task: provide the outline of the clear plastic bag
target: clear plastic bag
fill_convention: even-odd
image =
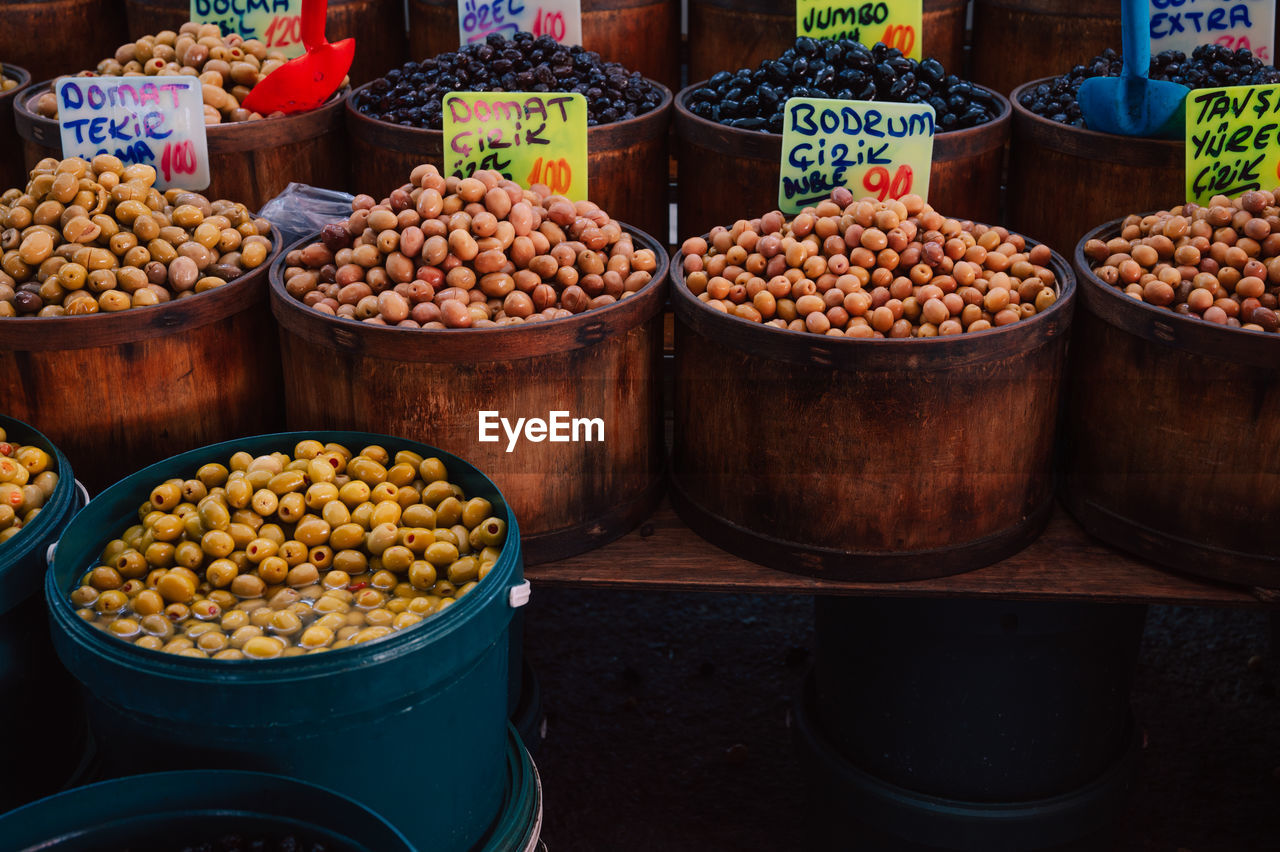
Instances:
[[[344,192],[315,187],[304,183],[292,182],[278,195],[264,204],[258,213],[281,230],[286,245],[316,234],[327,224],[345,221],[351,214],[352,195]]]

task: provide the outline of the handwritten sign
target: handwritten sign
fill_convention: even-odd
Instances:
[[[1248,191],[1280,185],[1280,84],[1258,86],[1243,86],[1195,90],[1188,96],[1186,118],[1186,196],[1189,201],[1205,205],[1216,194],[1232,196]]]
[[[918,60],[922,59],[922,0],[796,0],[797,35],[823,39],[835,39],[848,38],[870,46],[878,42],[898,48],[904,55]]]
[[[444,97],[443,135],[446,171],[450,174],[465,178],[478,169],[494,169],[525,187],[541,182],[553,191],[575,201],[587,199],[587,110],[585,96],[577,93],[452,92]]]
[[[535,37],[547,35],[563,45],[582,45],[581,0],[545,0],[529,3],[524,0],[459,0],[458,12],[460,44],[466,44],[484,40],[490,33],[498,33],[509,39],[519,31],[531,32]]]
[[[288,57],[297,57],[305,52],[301,36],[301,0],[190,0],[190,20],[202,23],[212,23],[218,25],[224,34],[238,34],[245,39],[259,39],[268,49],[281,51]]]
[[[157,188],[205,189],[210,179],[201,82],[195,77],[59,77],[55,82],[63,156],[90,159],[101,153],[115,155],[125,163],[150,165],[157,169]]]
[[[1271,64],[1274,57],[1275,0],[1151,0],[1150,30],[1153,53],[1174,49],[1183,51],[1189,56],[1196,47],[1202,44],[1220,44],[1232,49],[1247,48],[1265,64]]]
[[[913,193],[927,199],[936,116],[931,105],[825,99],[791,98],[786,102],[778,201],[781,212],[795,213],[822,200],[836,187],[847,186],[858,196],[869,194],[883,200]]]

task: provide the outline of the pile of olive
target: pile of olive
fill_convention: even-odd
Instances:
[[[206,463],[189,479],[170,479],[156,486],[137,512],[140,520],[104,547],[99,564],[84,574],[70,598],[81,618],[117,638],[145,648],[189,656],[228,660],[275,658],[342,648],[391,635],[454,603],[484,579],[499,558],[507,527],[484,497],[467,498],[439,459],[370,445],[356,454],[340,444],[303,440],[290,455],[279,452],[257,457],[238,451],[227,463]]]
[[[254,218],[244,205],[224,200],[211,201],[197,193],[171,189],[162,194],[155,186],[156,170],[148,165],[124,165],[120,159],[103,153],[89,162],[76,158],[39,161],[25,190],[8,189],[0,197],[0,318],[33,315],[43,317],[72,316],[150,306],[210,290],[262,265],[272,253],[269,222]]]
[[[455,53],[446,53],[418,62],[410,62],[367,85],[353,96],[352,105],[361,113],[380,120],[411,127],[442,129],[442,98],[451,91],[498,91],[577,92],[583,94],[587,104],[589,126],[626,120],[656,109],[663,97],[660,89],[641,75],[614,62],[604,62],[598,54],[576,46],[561,45],[548,36],[536,37],[521,31],[508,40],[498,33],[489,34],[484,41],[464,46]]]
[[[1193,318],[1252,331],[1275,333],[1280,330],[1280,200],[1274,191],[1252,191],[1233,199],[1215,195],[1208,207],[1187,204],[1146,216],[1130,215],[1122,221],[1120,235],[1107,241],[1091,239],[1082,247],[1097,276],[1106,283],[1121,289],[1130,297]]]
[[[18,80],[5,75],[3,64],[0,64],[0,93],[10,91],[14,89],[19,85]]]
[[[1167,50],[1153,56],[1150,61],[1149,78],[1185,85],[1192,89],[1280,83],[1280,69],[1264,64],[1245,48],[1233,50],[1221,45],[1197,46],[1189,59],[1183,51]],[[1025,91],[1020,95],[1020,103],[1030,111],[1053,121],[1079,127],[1084,127],[1083,115],[1076,99],[1079,88],[1085,79],[1097,76],[1120,77],[1123,67],[1123,57],[1112,48],[1108,48],[1085,64],[1075,66],[1067,73]]]
[[[349,220],[324,227],[320,240],[286,255],[285,288],[294,297],[324,314],[376,324],[428,329],[492,327],[557,319],[615,303],[647,285],[658,265],[653,249],[635,249],[631,236],[595,204],[553,195],[541,184],[528,191],[494,171],[482,170],[465,179],[441,176],[434,164],[415,167],[409,182],[378,204],[367,194],[355,197]]]
[[[16,536],[25,525],[31,523],[57,487],[58,479],[51,457],[39,447],[18,445],[8,441],[6,431],[0,426],[0,544]]]
[[[931,104],[939,131],[957,130],[987,123],[995,118],[996,100],[979,88],[947,72],[938,60],[929,58],[921,62],[906,57],[898,50],[877,42],[872,48],[850,39],[824,40],[801,37],[776,60],[765,60],[755,69],[719,72],[687,96],[689,110],[700,117],[733,127],[781,134],[787,98],[801,97]]]
[[[682,247],[685,284],[708,307],[746,320],[788,330],[860,338],[934,337],[977,332],[1017,322],[1048,308],[1057,300],[1056,278],[1048,266],[1052,252],[1042,244],[1028,250],[1024,238],[1005,229],[944,217],[913,194],[897,200],[854,199],[849,189],[840,188],[824,201],[788,220],[777,210],[753,220],[740,220],[731,228],[716,226],[707,237],[688,238]]]
[[[256,39],[244,40],[237,34],[224,35],[216,24],[183,23],[178,33],[168,30],[120,45],[114,56],[98,62],[95,71],[83,72],[81,76],[196,76],[202,83],[206,124],[262,119],[261,114],[243,109],[240,104],[252,89],[266,76],[288,60],[280,51],[268,51],[265,45]],[[38,115],[57,118],[57,98],[50,90],[36,98],[34,108]]]

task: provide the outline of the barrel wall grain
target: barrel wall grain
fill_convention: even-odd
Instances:
[[[1034,114],[1020,104],[1019,95],[1045,81],[1036,79],[1016,89],[1011,96],[1013,113],[1008,184],[1018,190],[1008,194],[1008,227],[1045,242],[1058,251],[1070,252],[1081,236],[1100,223],[1136,210],[1163,209],[1185,202],[1185,142],[1121,137],[1068,126]]]
[[[620,63],[626,68],[661,82],[673,91],[680,88],[680,50],[681,38],[680,3],[673,0],[581,0],[583,47],[598,53],[606,60]],[[460,44],[457,0],[408,0],[410,59],[421,60],[457,50]]]
[[[718,71],[732,71],[742,68],[755,68],[762,60],[775,58],[794,44],[796,33],[795,0],[776,2],[765,0],[688,0],[689,77],[690,81],[707,79]],[[923,0],[922,56],[937,58],[950,73],[963,74],[967,0]]]
[[[352,85],[358,85],[381,75],[407,58],[407,41],[404,21],[403,0],[329,0],[325,34],[330,43],[353,36],[356,40],[355,58],[349,74]],[[136,38],[166,29],[177,31],[183,23],[190,19],[190,0],[124,0],[129,38]]]

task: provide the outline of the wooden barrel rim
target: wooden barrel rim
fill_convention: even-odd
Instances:
[[[5,93],[0,98],[9,98],[16,97],[31,81],[31,75],[28,70],[20,66],[5,63],[3,66],[3,77],[15,81],[19,84],[16,88]]]
[[[290,250],[301,248],[318,239],[318,234],[300,240],[283,250],[270,267],[270,286],[272,309],[281,327],[312,344],[339,351],[358,352],[366,356],[405,362],[473,363],[518,360],[593,346],[645,323],[662,311],[669,258],[659,241],[640,231],[623,224],[623,228],[654,253],[659,263],[650,282],[626,299],[564,319],[489,329],[420,329],[383,326],[332,317],[309,308],[285,290],[283,276],[284,260]]]
[[[44,351],[78,349],[128,344],[196,329],[221,320],[266,301],[268,271],[277,254],[281,253],[282,234],[272,225],[273,254],[259,267],[225,284],[203,293],[143,308],[130,308],[121,312],[62,317],[20,317],[0,319],[0,350]]]
[[[581,12],[584,18],[589,14],[599,11],[609,11],[646,8],[657,6],[676,5],[670,0],[581,0]],[[424,9],[439,9],[446,12],[452,12],[457,13],[457,0],[414,0],[409,0],[410,7],[420,7]]]
[[[1084,244],[1091,239],[1105,239],[1119,235],[1122,217],[1093,229],[1076,244],[1073,261],[1079,277],[1082,303],[1090,313],[1110,325],[1151,342],[1210,358],[1244,364],[1263,369],[1280,370],[1280,334],[1222,326],[1133,299],[1119,289],[1103,282],[1092,270],[1084,252]]]
[[[1108,0],[1085,0],[1085,2],[1064,3],[1060,0],[975,0],[975,15],[979,6],[995,7],[1011,10],[1019,14],[1038,14],[1058,18],[1104,18],[1115,21],[1115,6]]]
[[[320,108],[306,112],[255,121],[230,122],[205,126],[209,155],[239,153],[308,140],[342,128],[341,112],[348,90],[344,89],[337,92]],[[53,88],[51,79],[28,90],[14,102],[15,119],[19,135],[28,142],[61,151],[61,138],[57,119],[40,116],[29,106],[33,100]]]
[[[443,148],[443,130],[409,127],[368,116],[354,107],[354,97],[376,81],[370,81],[351,91],[345,99],[346,122],[350,134],[378,148],[408,154],[422,154],[424,161],[428,147]],[[661,91],[662,99],[655,109],[634,118],[588,128],[588,155],[594,151],[610,149],[663,138],[667,131],[667,116],[673,100],[672,92],[658,81],[646,78],[647,82]]]
[[[849,551],[800,543],[774,537],[730,521],[699,505],[681,485],[679,475],[673,471],[669,491],[672,506],[683,521],[700,536],[717,546],[742,558],[788,573],[839,580],[871,582],[896,582],[950,576],[997,562],[1022,550],[1038,537],[1050,519],[1053,508],[1052,492],[1031,512],[1009,527],[975,540],[953,546],[919,551]]]
[[[731,12],[745,12],[757,14],[777,13],[780,7],[776,0],[689,0],[690,6],[708,6]],[[923,0],[923,10],[925,14],[957,8],[964,8],[969,0]],[[794,12],[777,17],[794,18]]]
[[[1022,106],[1019,99],[1024,92],[1041,84],[1050,83],[1055,77],[1046,77],[1025,83],[1013,90],[1009,97],[1014,111],[1014,122],[1017,134],[1026,138],[1020,145],[1030,142],[1056,152],[1087,160],[1103,160],[1109,163],[1148,170],[1157,169],[1185,169],[1185,141],[1165,140],[1118,136],[1059,123],[1034,113]]]
[[[781,156],[783,135],[726,126],[694,114],[687,106],[688,98],[694,90],[709,82],[704,80],[690,85],[680,91],[675,97],[675,130],[677,138],[694,141],[709,149],[730,152],[746,158],[779,161]],[[974,127],[937,133],[934,137],[934,158],[942,160],[952,160],[1002,148],[1007,140],[1012,111],[1010,100],[995,90],[971,83],[973,87],[982,93],[989,105],[993,104],[999,109],[992,121]]]
[[[927,338],[867,338],[837,337],[798,332],[754,322],[705,307],[685,285],[681,250],[669,263],[675,315],[695,333],[747,354],[807,367],[826,367],[846,372],[868,371],[945,370],[1001,359],[1033,350],[1069,332],[1076,289],[1074,274],[1064,258],[1055,251],[1049,264],[1058,280],[1058,298],[1048,309],[1020,322],[975,333]],[[1026,237],[1028,247],[1039,244]]]

